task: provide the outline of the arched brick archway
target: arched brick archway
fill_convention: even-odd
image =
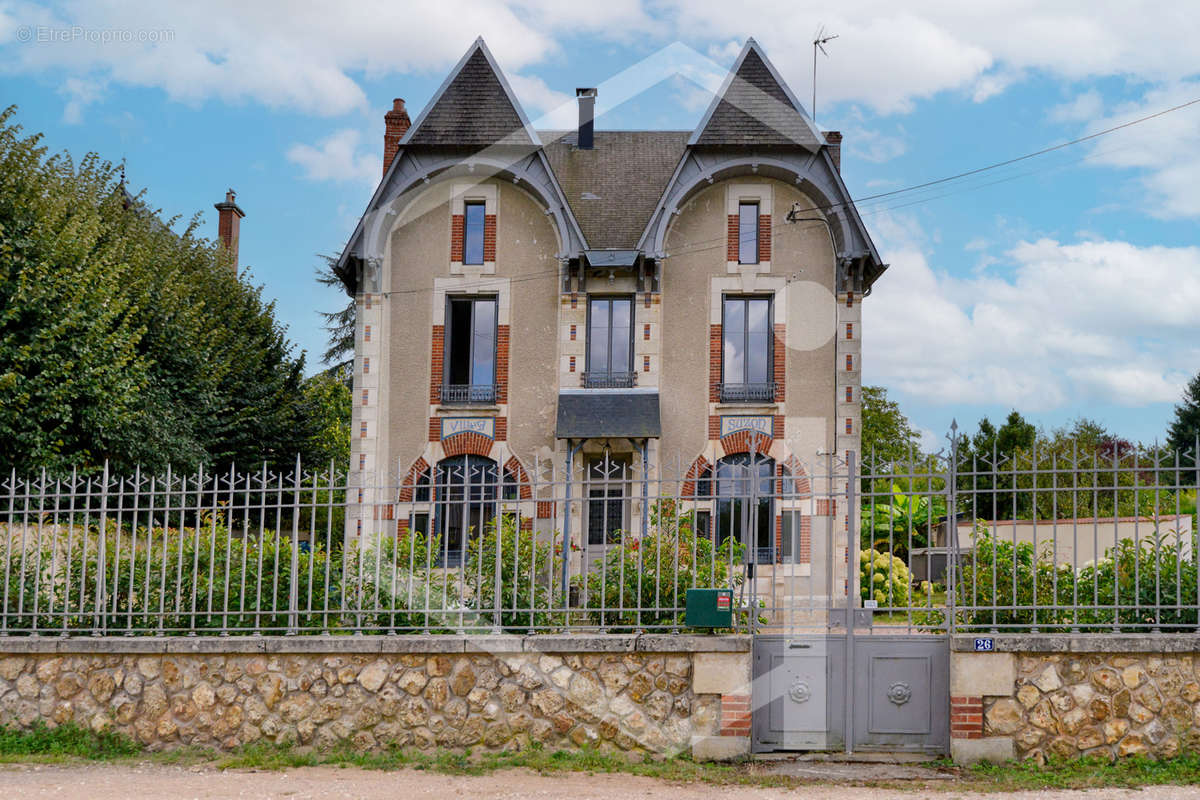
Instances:
[[[412,502],[414,498],[414,488],[421,477],[430,475],[430,466],[424,457],[419,457],[409,469],[402,482],[399,494],[399,502]]]
[[[725,455],[729,455],[754,452],[761,455],[767,455],[774,444],[774,438],[758,431],[748,430],[740,430],[721,438],[721,444]]]
[[[789,455],[779,466],[779,477],[783,479],[785,467],[790,474],[791,487],[785,487],[781,479],[780,488],[780,494],[793,492],[798,495],[798,499],[807,499],[812,497],[811,480],[803,465],[795,455]]]
[[[504,480],[510,482],[516,483],[518,487],[518,497],[522,500],[527,500],[532,498],[532,490],[530,481],[527,472],[521,464],[518,458],[514,455],[509,458],[504,465]]]
[[[702,455],[695,459],[686,474],[681,493],[685,497],[695,497],[696,484],[699,479],[705,472],[712,469],[712,464]]]
[[[445,457],[449,457],[466,454],[490,457],[493,448],[495,443],[493,439],[475,432],[462,432],[442,440],[442,445]]]

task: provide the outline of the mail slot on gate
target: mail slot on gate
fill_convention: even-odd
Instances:
[[[689,627],[726,628],[732,626],[732,589],[692,588],[687,590],[685,623]]]

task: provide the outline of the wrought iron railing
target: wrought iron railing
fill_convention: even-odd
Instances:
[[[631,388],[637,385],[637,372],[585,372],[582,376],[582,385],[586,388]]]
[[[723,383],[720,387],[720,394],[721,402],[775,402],[775,383]]]
[[[443,384],[440,389],[439,399],[442,404],[494,404],[497,400],[499,387],[495,384]]]

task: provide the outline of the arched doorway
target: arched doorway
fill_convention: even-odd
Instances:
[[[441,551],[444,566],[460,566],[464,561],[469,541],[480,535],[484,528],[497,514],[499,475],[496,462],[483,456],[466,454],[442,459],[437,466],[437,531],[442,536]]]
[[[746,547],[745,559],[751,563],[770,563],[775,560],[774,489],[775,463],[773,459],[757,454],[741,453],[728,456],[718,461],[713,476],[713,493],[715,497],[714,537],[718,544],[731,537]]]

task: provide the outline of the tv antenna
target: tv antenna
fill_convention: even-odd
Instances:
[[[825,35],[825,28],[822,24],[812,43],[813,47],[812,99],[811,112],[814,125],[816,121],[816,98],[817,76],[817,54],[818,50],[828,58],[828,54],[824,47],[824,45],[834,39],[839,38],[837,34],[831,35]]]

